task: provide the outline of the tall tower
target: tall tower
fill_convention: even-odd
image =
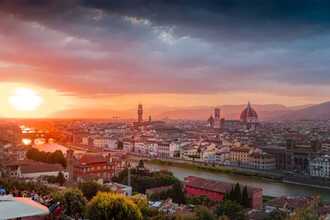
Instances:
[[[75,178],[74,173],[74,151],[72,149],[68,149],[70,150],[67,150],[67,156],[66,154],[67,164],[67,169],[69,173],[69,182],[74,181]]]
[[[214,116],[215,120],[220,120],[220,109],[219,108],[215,108],[214,111]]]
[[[140,125],[143,121],[143,106],[144,105],[140,104],[138,106],[138,122]]]
[[[220,122],[220,114],[221,110],[219,108],[215,108],[214,111],[214,128],[220,129],[219,128],[221,127]]]

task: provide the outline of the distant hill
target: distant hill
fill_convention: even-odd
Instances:
[[[319,104],[310,106],[302,109],[294,110],[291,111],[285,114],[275,116],[273,119],[280,120],[326,120],[330,119],[330,102],[327,102]]]
[[[171,107],[157,106],[159,107],[145,108],[145,119],[147,119],[150,113],[153,119],[162,119],[166,118],[173,119],[198,120],[206,120],[212,114],[214,110],[214,106],[182,107]],[[104,109],[98,109],[91,108],[87,109],[69,109],[64,111],[58,112],[52,116],[56,118],[92,118],[94,119],[103,118],[103,119],[116,117],[123,118],[136,118],[136,109],[120,110],[122,111],[102,108]],[[284,115],[292,111],[291,107],[287,107],[283,105],[273,104],[268,104],[266,105],[252,105],[258,113],[260,120],[269,120],[275,118],[280,115]],[[239,119],[240,114],[247,105],[225,105],[221,106],[216,106],[221,109],[221,117],[228,119]],[[294,107],[293,109],[300,109],[304,107]]]
[[[213,113],[214,107],[207,106],[201,107],[181,108],[169,111],[165,111],[158,115],[158,117],[162,118],[185,119],[205,120]],[[261,120],[266,120],[271,117],[275,114],[284,113],[291,111],[286,107],[282,105],[270,104],[268,105],[253,105],[253,107],[257,111],[259,116]],[[223,106],[218,106],[221,110],[221,117],[228,119],[239,119],[241,111],[247,106],[245,105],[225,105]]]

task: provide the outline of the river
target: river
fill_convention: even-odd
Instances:
[[[197,176],[203,178],[235,183],[239,182],[240,184],[247,185],[255,187],[262,188],[264,192],[264,195],[269,196],[277,197],[282,196],[301,196],[320,195],[322,200],[325,201],[330,202],[330,190],[298,185],[286,183],[282,183],[266,179],[256,177],[246,176],[231,174],[215,173],[206,171],[171,166],[152,164],[145,162],[146,167],[152,170],[167,170],[172,172],[178,179],[183,180],[188,176]]]

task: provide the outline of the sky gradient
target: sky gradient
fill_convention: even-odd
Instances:
[[[177,106],[181,107],[207,105],[241,104],[249,102],[262,104],[274,103],[292,106],[304,104],[317,103],[330,100],[330,2],[319,0],[252,0],[248,1],[240,0],[193,0],[189,1],[177,0],[0,0],[0,97],[4,107],[0,111],[0,116],[12,117],[17,116],[49,116],[56,112],[72,108],[105,108],[118,109],[133,108],[140,102],[150,106]],[[38,112],[28,113],[12,112],[6,103],[9,95],[18,87],[32,88],[42,96],[44,101]]]

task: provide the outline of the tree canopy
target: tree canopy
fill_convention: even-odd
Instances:
[[[229,219],[234,220],[243,220],[244,218],[243,207],[238,203],[234,201],[228,200],[224,200],[226,201],[221,202],[217,208],[216,210],[216,214],[221,217],[222,216],[227,216]]]
[[[75,188],[69,188],[64,191],[63,198],[62,203],[63,201],[64,213],[66,215],[74,218],[81,217],[82,217],[85,211],[86,203],[87,202],[85,198],[80,190]]]
[[[39,150],[35,148],[31,148],[27,153],[27,158],[32,160],[46,163],[55,164],[60,164],[64,167],[66,167],[67,164],[66,159],[63,154],[62,151],[58,150],[52,153],[50,152],[39,151]]]
[[[87,208],[87,216],[89,219],[98,220],[116,219],[137,220],[142,220],[142,215],[140,210],[136,204],[129,198],[122,195],[111,193],[104,192],[100,192],[88,203]]]

